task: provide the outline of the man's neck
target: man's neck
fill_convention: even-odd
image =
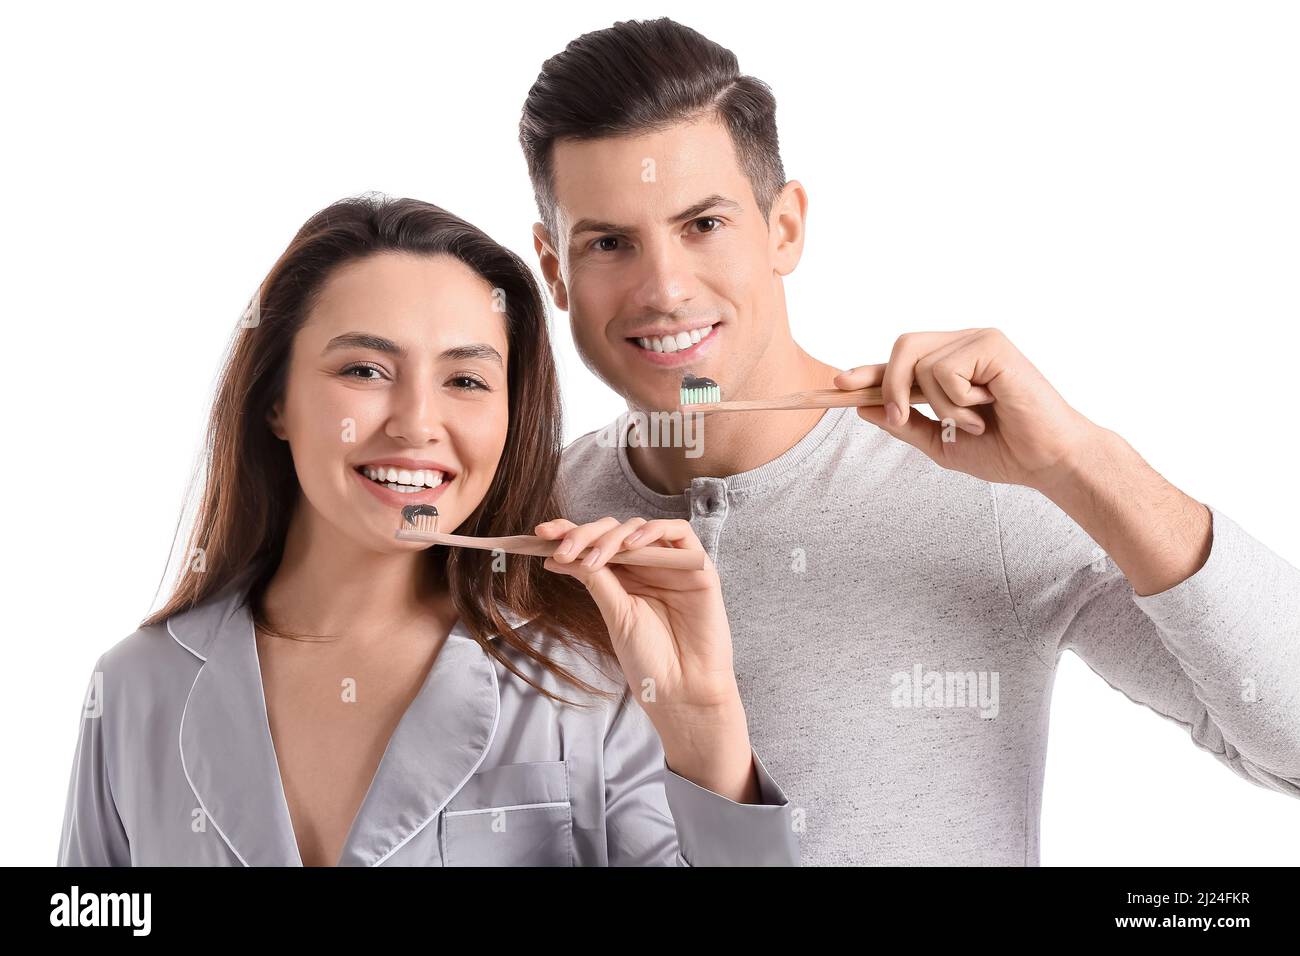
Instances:
[[[639,479],[652,490],[668,495],[680,495],[695,477],[725,477],[752,470],[777,458],[793,447],[815,427],[825,413],[825,409],[710,413],[703,417],[705,424],[696,438],[700,452],[697,457],[688,457],[686,448],[645,446],[630,442],[627,453],[629,463]],[[745,398],[769,397],[808,389],[834,387],[833,378],[840,370],[819,361],[794,344],[794,361],[784,362],[781,374],[756,376],[757,380],[771,383],[769,389],[741,396]]]

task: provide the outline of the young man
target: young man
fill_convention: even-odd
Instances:
[[[586,363],[630,408],[613,427],[578,438],[565,452],[561,484],[574,522],[614,515],[594,543],[611,550],[646,518],[688,518],[721,573],[752,740],[795,808],[804,864],[1035,864],[1051,690],[1058,656],[1068,647],[1120,692],[1186,727],[1194,742],[1255,783],[1300,797],[1300,574],[1217,510],[1191,499],[1154,472],[1124,440],[1073,410],[1007,338],[992,328],[900,336],[887,363],[842,372],[801,350],[788,325],[782,279],[798,265],[805,233],[807,193],[781,170],[772,96],[763,83],[739,73],[735,55],[678,23],[628,22],[580,37],[545,64],[524,105],[520,134],[542,221],[533,226],[540,267],[556,307],[569,313],[575,342]],[[674,409],[685,373],[719,382],[725,399],[753,399],[813,388],[883,386],[887,407],[718,414],[707,417],[702,444],[656,448],[640,414]],[[937,415],[938,423],[908,406],[914,384]]]

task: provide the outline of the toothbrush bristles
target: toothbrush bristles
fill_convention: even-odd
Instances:
[[[679,404],[684,405],[721,402],[720,387],[711,379],[688,375],[683,378],[680,390],[680,400]]]
[[[438,512],[435,506],[427,504],[405,506],[402,510],[404,526],[419,531],[436,533],[438,524]]]

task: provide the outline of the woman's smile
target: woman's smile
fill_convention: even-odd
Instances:
[[[354,465],[350,470],[365,487],[383,503],[392,507],[400,508],[410,504],[432,504],[442,496],[447,486],[455,480],[456,474],[441,468],[408,469],[381,463],[377,465]]]

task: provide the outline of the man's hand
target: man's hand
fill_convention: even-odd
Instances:
[[[984,328],[955,331],[907,333],[897,339],[888,363],[862,366],[839,373],[833,384],[845,390],[881,385],[886,405],[858,407],[858,415],[924,452],[941,466],[994,482],[1019,484],[1045,491],[1065,478],[1101,440],[1104,431],[1067,404],[1046,379],[997,328]],[[939,422],[910,410],[908,400],[914,382],[923,391]]]
[[[1203,566],[1212,549],[1212,521],[1209,509],[1168,482],[1116,433],[1096,425],[1066,403],[1042,375],[998,329],[987,328],[945,332],[908,333],[897,339],[888,363],[857,367],[838,374],[833,383],[844,390],[881,385],[886,405],[858,407],[858,415],[917,448],[940,465],[992,482],[1024,485],[1036,489],[1060,507],[1115,561],[1139,596],[1160,593],[1182,582]],[[920,387],[940,422],[910,411],[908,401],[913,383]]]

